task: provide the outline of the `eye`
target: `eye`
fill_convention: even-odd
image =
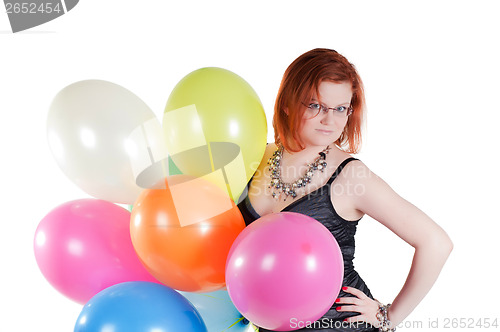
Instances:
[[[344,106],[340,106],[336,108],[336,111],[340,113],[344,113],[347,109],[348,108]]]
[[[320,110],[321,108],[322,107],[318,104],[316,103],[310,103],[308,107],[313,110]]]

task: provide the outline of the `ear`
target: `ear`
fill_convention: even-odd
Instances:
[[[287,116],[289,115],[289,111],[288,108],[284,108],[284,111]]]

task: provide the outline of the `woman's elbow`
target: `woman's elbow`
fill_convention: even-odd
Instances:
[[[422,239],[415,244],[414,248],[423,252],[426,252],[435,257],[439,257],[442,259],[446,260],[451,253],[453,249],[453,243],[449,236],[444,230],[439,230],[441,231],[431,233],[426,236],[421,238]]]
[[[445,239],[444,237],[442,247],[443,252],[445,252],[448,257],[451,253],[454,247],[454,245],[452,241],[448,235],[446,233]]]
[[[445,259],[447,259],[451,253],[453,249],[454,245],[451,239],[446,232],[442,231],[434,237],[432,241],[433,251],[438,255]]]

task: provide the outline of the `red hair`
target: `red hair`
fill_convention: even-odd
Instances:
[[[319,96],[318,88],[321,82],[328,81],[339,83],[347,82],[352,84],[352,94],[351,105],[353,112],[349,117],[344,130],[335,144],[349,153],[358,153],[361,143],[361,127],[364,116],[365,104],[365,98],[362,82],[354,66],[346,58],[335,51],[330,49],[317,48],[303,54],[291,63],[285,72],[279,89],[274,109],[273,124],[276,144],[281,144],[289,151],[296,152],[301,150],[305,147],[299,135],[301,120],[305,111],[304,103],[308,103],[312,98],[314,93]]]

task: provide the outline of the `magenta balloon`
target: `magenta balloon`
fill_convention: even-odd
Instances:
[[[338,243],[326,227],[311,217],[291,212],[283,212],[264,216],[255,221],[242,231],[233,244],[229,253],[226,265],[226,283],[229,294],[236,308],[248,319],[257,325],[271,330],[288,331],[295,330],[291,326],[291,322],[310,322],[318,320],[328,311],[339,294],[343,278],[343,259]]]
[[[134,250],[130,235],[130,212],[123,208],[107,201],[94,199],[82,199],[65,203],[55,208],[42,219],[35,233],[34,248],[36,260],[41,271],[47,280],[60,292],[75,301],[84,304],[100,291],[115,284],[128,281],[148,281],[157,282],[146,270],[141,263]]]

